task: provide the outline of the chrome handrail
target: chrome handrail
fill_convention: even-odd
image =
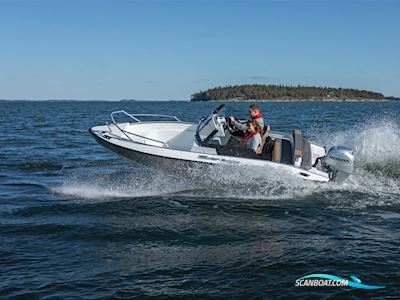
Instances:
[[[132,135],[140,138],[162,144],[163,145],[169,149],[169,145],[165,142],[146,137],[130,132],[119,127],[118,123],[116,122],[114,118],[114,114],[122,113],[130,117],[138,123],[142,123],[142,121],[138,118],[136,116],[141,116],[162,117],[167,117],[172,118],[179,122],[182,122],[175,116],[162,115],[152,114],[133,114],[135,115],[130,114],[123,110],[119,110],[121,111],[115,111],[111,113],[111,118],[114,126],[115,125],[130,141],[134,142],[127,134]],[[107,122],[106,124],[111,132],[112,132]]]
[[[115,111],[111,113],[111,118],[114,124],[116,124],[116,122],[114,118],[114,114],[118,114],[121,113],[126,115],[131,118],[136,122],[144,122],[138,117],[152,117],[167,118],[174,119],[174,121],[181,122],[181,120],[175,116],[166,115],[154,114],[130,114],[123,110],[118,110],[120,111]]]
[[[152,114],[133,114],[133,116],[138,117],[155,117],[168,118],[173,119],[178,122],[182,122],[178,117],[169,115]]]
[[[143,136],[127,131],[122,129],[117,126],[119,130],[120,129],[127,137],[127,133],[128,134],[141,138],[144,138],[142,139],[147,140],[155,142],[162,144],[167,147],[169,148],[169,145],[165,142],[157,140]],[[131,141],[133,140],[128,137]]]
[[[122,113],[130,117],[137,122],[141,122],[140,120],[136,118],[132,115],[123,110],[118,110],[120,111],[115,111],[111,113],[111,118],[114,124],[116,124],[116,122],[114,118],[114,114],[117,114]]]

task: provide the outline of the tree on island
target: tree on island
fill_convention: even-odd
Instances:
[[[191,95],[191,101],[230,100],[230,101],[251,100],[333,100],[348,99],[346,100],[360,99],[381,100],[386,98],[383,94],[369,91],[345,88],[317,87],[299,86],[270,85],[252,84],[248,84],[246,85],[237,85],[233,86],[217,87],[203,91]]]

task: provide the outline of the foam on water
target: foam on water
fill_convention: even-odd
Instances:
[[[130,198],[145,197],[163,195],[179,191],[183,186],[173,182],[174,178],[166,174],[146,169],[139,170],[135,169],[131,172],[122,172],[116,171],[109,174],[98,175],[86,174],[72,174],[66,179],[61,186],[50,188],[53,192],[75,198],[90,200],[96,200],[103,201],[115,198]]]
[[[369,165],[381,165],[389,168],[393,164],[400,164],[400,128],[399,123],[392,119],[372,119],[364,123],[355,126],[345,130],[333,132],[332,131],[318,132],[313,132],[319,142],[324,145],[327,145],[327,148],[337,145],[342,145],[350,147],[354,150],[357,166],[362,167]]]
[[[385,119],[383,120],[372,120],[361,126],[357,126],[345,132],[338,132],[331,135],[330,139],[337,144],[345,144],[345,140],[353,148],[356,161],[356,165],[357,169],[361,169],[369,173],[378,175],[381,179],[392,178],[398,182],[400,174],[400,127],[398,123],[392,120]],[[365,176],[365,172],[361,174]]]
[[[77,184],[66,183],[62,185],[63,186],[52,188],[53,192],[67,196],[83,198],[84,199],[99,199],[122,198],[130,198],[136,196],[130,191],[122,191],[117,188],[111,187],[104,188],[103,186],[90,183],[92,185],[88,186],[85,183]]]
[[[327,132],[320,137],[320,142],[329,146],[342,145],[351,147],[354,151],[356,166],[356,170],[347,180],[340,184],[330,183],[328,188],[332,191],[341,191],[354,192],[363,194],[363,199],[352,203],[353,206],[378,205],[399,205],[400,203],[397,199],[400,194],[400,128],[398,123],[392,119],[373,119],[363,124],[355,126],[345,131]]]
[[[76,198],[91,200],[106,200],[114,198],[126,198],[162,195],[184,195],[193,197],[271,199],[289,199],[304,194],[304,189],[309,188],[310,183],[276,170],[261,174],[250,168],[245,168],[213,166],[206,166],[196,169],[192,169],[187,172],[173,175],[164,172],[145,169],[137,169],[130,172],[121,172],[117,171],[104,175],[89,175],[75,174],[66,179],[61,186],[52,188],[53,192]]]

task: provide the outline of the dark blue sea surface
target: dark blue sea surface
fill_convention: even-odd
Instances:
[[[158,297],[169,298],[291,298],[399,298],[400,289],[400,102],[278,102],[261,104],[267,121],[274,130],[289,132],[298,126],[308,138],[328,146],[340,144],[351,146],[355,152],[357,169],[345,183],[315,183],[287,177],[273,171],[262,179],[256,170],[212,169],[205,173],[181,175],[144,168],[121,158],[97,144],[87,131],[90,127],[110,121],[109,112],[122,109],[132,113],[156,113],[176,115],[183,120],[196,122],[200,117],[208,115],[219,103],[157,102],[85,102],[81,101],[25,102],[0,102],[2,133],[0,137],[0,299],[108,299]],[[386,286],[378,290],[365,290],[346,287],[295,287],[295,279],[314,273],[323,273],[348,278],[354,274],[365,284]],[[248,103],[228,103],[227,115],[246,117]]]

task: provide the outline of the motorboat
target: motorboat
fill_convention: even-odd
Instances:
[[[325,182],[330,181],[343,181],[354,171],[354,158],[352,149],[341,146],[335,146],[326,151],[326,147],[310,141],[303,136],[300,129],[294,129],[292,133],[283,133],[270,130],[269,125],[265,128],[260,146],[254,151],[243,146],[233,134],[233,130],[228,121],[223,115],[223,103],[208,116],[202,117],[198,123],[184,122],[175,116],[148,114],[131,114],[123,110],[111,112],[111,122],[88,129],[98,143],[121,156],[139,164],[154,168],[171,170],[171,168],[191,168],[201,165],[223,165],[237,167],[258,167],[260,172],[269,172],[274,169],[283,171],[292,176],[297,176],[306,180]],[[115,117],[123,115],[127,121],[117,122]]]

